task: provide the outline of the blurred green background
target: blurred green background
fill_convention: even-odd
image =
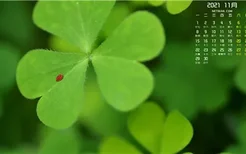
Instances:
[[[166,45],[161,55],[155,59],[146,63],[153,73],[156,81],[154,90],[149,100],[157,102],[165,111],[177,109],[189,119],[193,125],[194,133],[192,141],[183,151],[188,151],[198,154],[214,154],[225,151],[233,151],[236,153],[246,153],[246,129],[245,125],[246,119],[245,115],[246,107],[245,98],[246,88],[246,71],[245,58],[237,57],[211,58],[208,65],[195,65],[194,60],[194,25],[195,19],[194,12],[198,11],[206,11],[205,3],[201,2],[193,2],[189,8],[180,14],[174,15],[169,14],[164,5],[158,6],[153,6],[146,2],[124,2],[122,1],[117,3],[102,31],[98,40],[98,43],[105,39],[120,22],[131,13],[138,10],[147,10],[155,14],[161,21],[165,30],[166,36]],[[128,113],[122,113],[117,111],[105,103],[95,80],[95,73],[90,69],[89,81],[86,87],[87,102],[81,112],[81,117],[73,128],[61,131],[53,130],[44,126],[38,119],[36,113],[36,106],[37,100],[27,100],[20,94],[15,81],[15,70],[19,60],[25,53],[32,49],[41,48],[68,52],[77,50],[61,40],[39,29],[33,24],[32,17],[32,13],[35,2],[15,1],[0,1],[0,70],[1,74],[0,81],[0,154],[59,154],[96,153],[100,143],[105,136],[117,135],[126,139],[146,153],[149,153],[144,149],[130,136],[126,126],[126,120]],[[246,9],[245,3],[245,8],[241,7],[242,11]]]

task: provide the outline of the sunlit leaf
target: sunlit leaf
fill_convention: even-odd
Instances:
[[[99,150],[99,154],[143,154],[135,148],[135,147],[123,139],[118,137],[109,137],[105,139],[100,146]]]
[[[130,132],[135,138],[135,139],[150,151],[150,152],[155,154],[159,153],[160,145],[161,138],[164,124],[165,114],[159,106],[153,103],[148,102],[148,103],[142,105],[138,108],[130,113],[129,117],[128,118],[128,128]]]
[[[73,45],[68,42],[63,40],[64,39],[60,39],[60,38],[55,36],[51,36],[49,40],[49,42],[51,49],[56,51],[63,52],[79,52],[80,50],[79,48]]]
[[[164,32],[161,23],[156,16],[152,14],[145,11],[139,11],[134,13],[124,20],[114,32],[106,40],[95,52],[96,56],[98,54],[105,56],[110,56],[124,58],[132,60],[144,61],[149,60],[158,55],[161,51],[164,46],[165,41]],[[151,23],[147,27],[145,23]]]
[[[83,100],[83,86],[85,78],[85,73],[87,66],[88,61],[83,55],[77,54],[61,53],[43,50],[33,50],[26,55],[20,62],[17,69],[17,83],[19,87],[21,92],[25,97],[33,99],[42,96],[38,103],[37,110],[38,115],[41,121],[47,125],[56,128],[65,128],[71,125],[76,120],[80,110],[80,105]],[[56,80],[57,75],[62,74],[64,77],[62,81],[58,82]]]
[[[181,150],[188,145],[192,138],[193,134],[193,130],[192,126],[188,120],[180,113],[177,111],[172,111],[168,116],[164,125],[164,131],[163,131],[161,152],[163,154],[171,154],[179,152]]]
[[[145,66],[134,61],[118,58],[103,56],[94,56],[92,60],[95,71],[97,75],[99,86],[103,95],[109,104],[115,108],[122,111],[127,111],[135,108],[141,103],[146,100],[152,91],[153,87],[153,78],[150,72]]]
[[[153,6],[160,6],[167,0],[148,0],[148,3]]]
[[[130,9],[127,4],[123,3],[116,3],[116,4],[112,10],[109,16],[102,29],[104,36],[110,36],[110,35],[115,29],[120,23],[121,25],[122,20],[124,20],[130,13]]]
[[[103,97],[95,78],[94,73],[94,71],[92,75],[91,70],[88,75],[85,87],[85,100],[82,107],[81,116],[80,118],[82,123],[92,130],[100,135],[106,136],[118,134],[117,133],[124,129],[125,121],[126,123],[125,113],[118,112],[118,111],[113,108],[108,104],[107,103]]]
[[[185,10],[191,5],[192,1],[193,0],[179,0],[181,1],[175,0],[168,0],[166,3],[166,7],[168,12],[171,14],[178,14],[184,11]]]
[[[92,46],[96,39],[98,34],[101,29],[115,2],[114,0],[108,1],[100,1],[92,0],[90,1],[39,1],[35,7],[33,19],[38,26],[43,29],[66,40],[79,47],[82,51],[87,53],[91,52]]]

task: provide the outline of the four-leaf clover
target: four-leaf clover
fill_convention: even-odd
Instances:
[[[36,25],[42,29],[67,41],[80,48],[80,52],[57,52],[41,49],[32,50],[25,55],[19,63],[17,70],[17,83],[21,92],[26,98],[33,99],[40,97],[37,107],[37,113],[40,120],[48,126],[59,129],[67,128],[75,122],[83,105],[83,93],[87,68],[91,62],[97,75],[97,80],[101,91],[107,102],[115,108],[121,111],[126,111],[134,109],[148,97],[152,91],[153,87],[153,78],[151,72],[143,65],[139,62],[147,61],[158,55],[162,49],[165,42],[164,31],[161,23],[155,15],[145,11],[139,11],[132,14],[125,19],[99,47],[92,51],[93,45],[97,38],[98,34],[116,1],[93,1],[39,1],[34,10],[33,18]],[[63,79],[57,83],[56,78],[58,75],[62,75]]]

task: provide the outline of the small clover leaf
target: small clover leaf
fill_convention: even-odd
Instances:
[[[100,146],[99,150],[99,154],[112,154],[110,153],[119,154],[143,154],[139,151],[132,145],[123,139],[122,138],[113,136],[114,137],[108,137],[104,140]]]
[[[138,141],[140,143],[145,147],[152,153],[158,153],[160,149],[160,144],[165,117],[165,114],[161,108],[153,103],[148,103],[144,104],[135,110],[129,115],[128,120],[128,126],[129,130],[131,133]]]
[[[115,108],[122,111],[127,111],[135,108],[149,96],[153,88],[153,79],[152,75],[148,69],[136,61],[146,61],[151,59],[159,54],[163,47],[165,42],[164,31],[160,22],[155,16],[150,13],[144,11],[140,11],[132,14],[120,24],[105,41],[94,51],[92,50],[98,35],[106,19],[114,5],[115,1],[39,1],[34,10],[34,22],[41,28],[69,42],[79,48],[81,52],[55,52],[44,50],[33,50],[27,53],[19,63],[17,70],[17,84],[22,94],[26,97],[32,99],[41,97],[37,107],[38,118],[45,124],[51,127],[59,129],[66,128],[72,125],[76,120],[83,105],[84,98],[83,93],[84,89],[83,87],[86,76],[86,71],[90,60],[94,66],[101,92],[108,103]],[[146,27],[146,23],[151,23],[151,25]],[[58,74],[60,79],[56,81]]]
[[[160,153],[163,154],[172,154],[178,152],[188,145],[192,138],[193,134],[193,129],[190,123],[182,114],[175,110],[169,113],[165,120],[165,115],[163,111],[162,111],[160,107],[153,103],[145,103],[135,110],[131,112],[128,118],[128,127],[130,132],[136,140],[146,148],[150,152],[154,154]]]
[[[148,0],[148,3],[153,6],[156,6],[157,7],[162,5],[165,1],[166,0]]]
[[[132,111],[128,117],[128,128],[133,137],[141,144],[150,152],[154,154],[173,154],[178,152],[187,146],[191,140],[193,135],[193,130],[192,126],[188,120],[176,110],[170,112],[165,120],[165,114],[159,106],[151,102],[149,102],[142,105],[138,108]],[[123,139],[116,137],[109,137],[104,140],[101,144],[99,151],[100,154],[113,153],[130,153],[131,150],[133,154],[140,153],[135,147]]]
[[[191,140],[193,135],[193,130],[192,126],[188,120],[180,113],[179,112],[174,110],[170,113],[169,114],[165,122],[164,126],[164,130],[162,138],[161,149],[161,153],[166,154],[170,154],[179,152],[181,150],[188,145],[188,144]]]

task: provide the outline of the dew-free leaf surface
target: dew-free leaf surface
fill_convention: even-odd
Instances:
[[[120,154],[143,154],[139,151],[132,145],[123,139],[119,137],[109,137],[105,139],[102,143],[99,148],[99,154],[114,154],[112,153],[117,154],[115,153]]]
[[[180,113],[179,112],[174,110],[170,113],[169,114],[165,122],[164,126],[162,140],[161,145],[161,153],[164,154],[171,154],[179,152],[181,150],[188,145],[188,144],[191,140],[193,135],[193,130],[192,126],[188,120]]]
[[[164,127],[165,114],[161,108],[157,105],[153,103],[148,102],[148,103],[142,105],[138,108],[130,113],[129,117],[128,118],[128,128],[130,132],[140,144],[141,144],[152,153],[156,154],[159,153],[161,137],[162,135],[163,125]]]
[[[100,89],[101,89],[102,93],[108,102],[110,104],[114,107],[119,110],[126,111],[130,110],[136,107],[145,100],[149,96],[152,91],[153,85],[153,78],[151,72],[143,65],[134,61],[132,61],[120,58],[114,58],[105,56],[98,56],[93,58],[92,62],[96,72]]]
[[[166,0],[148,0],[148,3],[153,6],[157,7],[162,5]]]
[[[58,128],[63,128],[67,126],[72,124],[76,119],[79,113],[80,109],[79,110],[80,104],[83,100],[83,86],[85,78],[85,73],[87,66],[88,60],[81,54],[60,53],[51,51],[41,50],[33,50],[26,54],[20,62],[17,71],[17,83],[20,88],[21,86],[21,93],[26,97],[32,99],[37,98],[43,96],[39,101],[37,108],[37,112],[39,117],[41,121],[45,121],[45,124],[51,127]],[[65,77],[59,82],[56,81],[56,77],[61,74]]]
[[[168,0],[166,3],[166,7],[168,12],[171,14],[176,15],[174,14],[178,14],[184,11],[185,10],[191,5],[192,1],[193,0],[179,0],[181,1],[173,0]]]
[[[130,15],[131,10],[130,9],[128,5],[124,3],[116,3],[116,4],[112,10],[109,16],[102,29],[102,32],[104,36],[109,36],[122,21],[123,20],[129,15]]]
[[[164,31],[159,20],[156,20],[156,17],[152,14],[148,12],[144,11],[139,11],[132,14],[121,23],[112,33],[102,44],[101,46],[94,51],[96,56],[98,54],[105,56],[119,57],[131,60],[144,61],[150,60],[158,55],[163,47],[165,42]],[[145,23],[151,23],[147,27]]]
[[[26,97],[32,99],[41,97],[37,107],[37,112],[40,120],[47,125],[54,128],[64,128],[68,127],[75,122],[83,104],[84,83],[86,76],[87,65],[91,60],[95,70],[100,90],[107,102],[116,109],[126,111],[134,109],[148,97],[152,91],[153,87],[153,77],[149,70],[143,65],[137,62],[149,60],[158,55],[163,47],[165,42],[164,31],[160,22],[153,14],[145,11],[139,11],[131,15],[123,21],[117,29],[94,51],[92,50],[101,28],[113,6],[116,1],[109,1],[105,2],[97,1],[39,1],[35,7],[33,17],[37,26],[44,30],[49,32],[74,45],[79,48],[81,52],[56,52],[44,50],[34,50],[27,53],[20,62],[17,71],[17,82],[21,92]],[[56,78],[58,75],[62,75],[63,79],[57,83]],[[151,26],[146,27],[146,22],[152,23]]]
[[[36,25],[45,30],[60,37],[65,39],[70,42],[79,47],[82,51],[87,53],[91,51],[92,46],[96,39],[98,34],[101,29],[115,2],[116,1],[97,1],[93,0],[91,1],[39,1],[35,8],[34,13],[34,21]]]

